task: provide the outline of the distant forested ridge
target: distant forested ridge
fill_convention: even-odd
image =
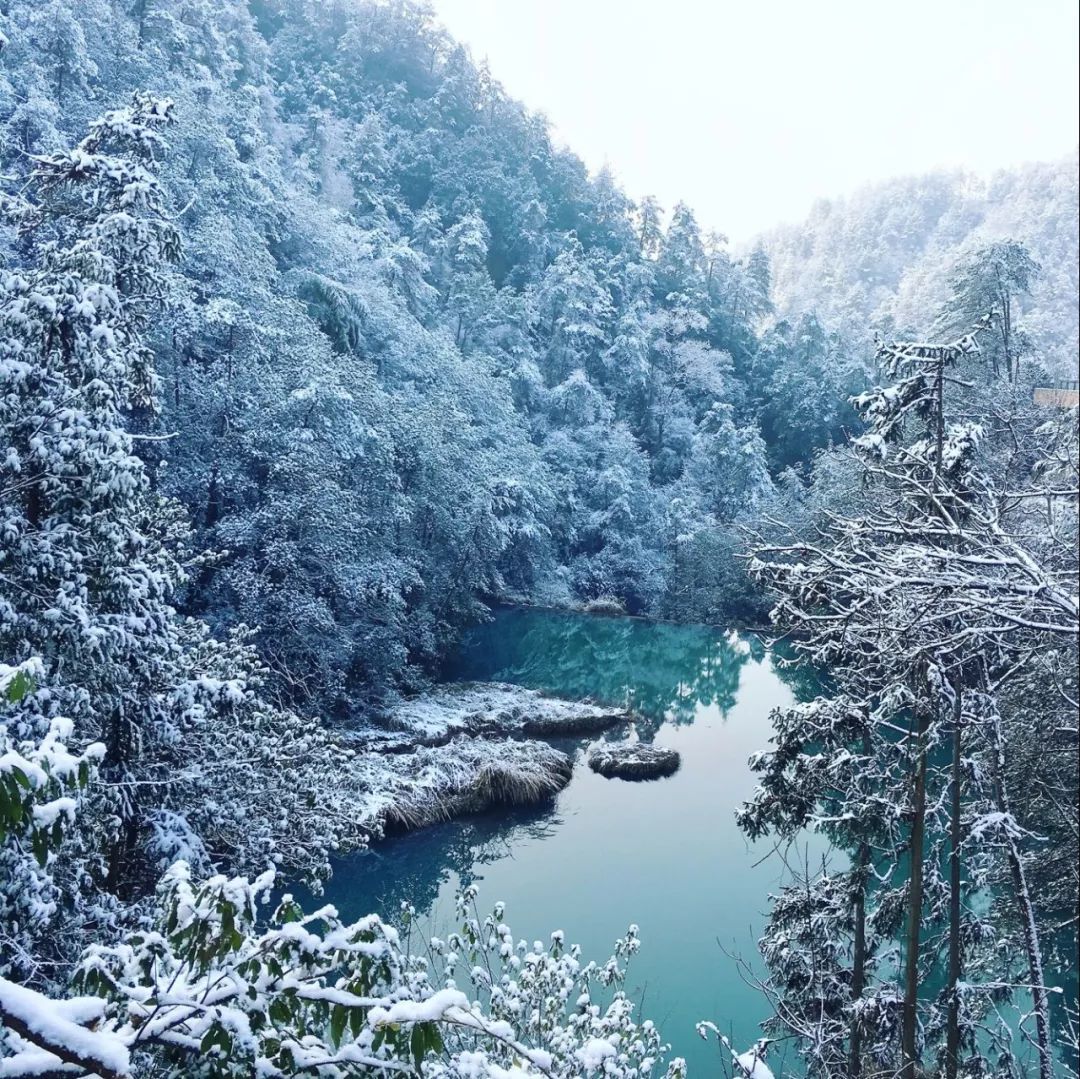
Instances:
[[[999,172],[986,181],[962,172],[941,172],[898,179],[865,188],[853,196],[819,201],[805,222],[779,227],[760,239],[772,266],[773,296],[778,312],[786,317],[813,309],[829,327],[850,335],[875,331],[902,336],[925,334],[950,293],[951,276],[962,261],[990,243],[1013,240],[1024,244],[1041,269],[1020,306],[1039,358],[1056,378],[1076,378],[1080,323],[1076,299],[1080,286],[1078,159],[1075,153],[1058,161],[1026,165]]]

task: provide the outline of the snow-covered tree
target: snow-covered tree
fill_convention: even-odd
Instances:
[[[1023,244],[1012,241],[991,244],[967,256],[957,268],[952,284],[952,293],[940,318],[944,328],[954,331],[981,324],[986,327],[981,336],[980,349],[994,376],[1015,380],[1023,357],[1031,348],[1030,338],[1018,326],[1021,298],[1029,293],[1040,269]]]
[[[922,1055],[919,1030],[929,1039],[941,1030],[943,1067],[949,1076],[980,1054],[973,1025],[996,991],[1012,977],[1008,964],[998,970],[979,944],[986,918],[962,900],[967,892],[987,894],[994,860],[1008,869],[1027,965],[1041,1075],[1051,1068],[1047,992],[1022,831],[1015,824],[1006,777],[1007,739],[993,698],[1039,639],[1076,640],[1076,601],[1066,583],[1074,569],[1067,563],[1041,565],[1005,524],[1016,507],[978,465],[983,428],[963,407],[970,382],[961,376],[978,349],[973,336],[948,345],[903,344],[883,347],[882,356],[899,381],[856,399],[869,427],[854,443],[866,460],[869,489],[863,514],[829,514],[814,541],[764,548],[754,569],[782,594],[774,616],[782,626],[806,634],[797,646],[806,657],[827,667],[839,692],[875,708],[880,736],[868,759],[894,782],[876,781],[877,791],[889,790],[908,827],[899,1067],[912,1075]],[[786,759],[784,743],[767,762],[790,795],[797,824],[811,809],[799,800],[804,789],[816,804],[822,788],[797,782],[802,747],[815,744],[814,728],[798,725]],[[927,974],[924,956],[938,918],[945,927],[946,984],[941,1025],[932,1011],[920,1022],[920,988]],[[876,826],[883,819],[879,806],[840,797],[840,813]],[[821,766],[839,768],[852,747],[831,746]],[[938,877],[944,851],[948,851],[948,881]],[[938,766],[943,751],[950,765]]]
[[[131,108],[108,113],[74,150],[38,159],[31,199],[15,207],[31,253],[25,263],[5,271],[0,321],[3,328],[3,391],[0,420],[7,448],[2,489],[5,538],[0,639],[6,652],[17,661],[39,656],[50,694],[27,696],[23,706],[40,717],[67,716],[83,742],[100,741],[108,747],[103,767],[115,794],[98,821],[108,829],[101,871],[119,888],[139,817],[133,768],[150,746],[170,738],[162,694],[167,694],[176,656],[168,626],[172,615],[167,596],[180,578],[180,567],[163,541],[171,520],[157,505],[121,420],[122,410],[149,407],[156,387],[143,335],[163,286],[161,262],[176,253],[176,232],[163,215],[161,188],[144,163],[162,143],[157,130],[169,120],[171,104],[139,96]]]

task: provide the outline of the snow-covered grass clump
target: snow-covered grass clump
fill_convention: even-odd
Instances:
[[[569,782],[572,770],[572,758],[542,742],[480,739],[460,735],[447,745],[433,748],[423,747],[408,755],[380,756],[387,778],[395,789],[380,817],[384,827],[393,830],[412,830],[445,819],[507,805],[533,804],[555,795]]]
[[[615,596],[603,595],[590,600],[585,603],[583,608],[585,612],[598,615],[621,616],[627,613],[625,605],[622,600]]]
[[[589,753],[588,762],[592,770],[608,778],[618,778],[630,780],[647,780],[669,776],[678,770],[681,762],[680,755],[676,750],[638,742],[622,742],[597,746]]]
[[[400,702],[383,716],[378,726],[355,732],[345,743],[353,752],[344,764],[343,789],[351,792],[349,811],[372,839],[388,831],[410,830],[453,817],[506,805],[531,804],[553,796],[570,782],[572,757],[535,738],[594,734],[631,718],[624,709],[549,697],[534,690],[505,683],[451,683],[435,687],[426,694]]]

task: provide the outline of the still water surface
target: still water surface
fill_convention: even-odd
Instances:
[[[695,1022],[710,1018],[743,1049],[752,1043],[768,1010],[759,994],[747,985],[733,956],[740,956],[759,971],[755,943],[764,923],[768,895],[782,880],[783,865],[766,844],[749,844],[734,825],[734,811],[755,787],[746,759],[768,743],[770,710],[791,703],[798,688],[754,638],[737,639],[718,629],[531,610],[507,610],[470,634],[448,673],[451,678],[509,681],[554,693],[629,705],[642,717],[638,735],[680,750],[683,767],[670,779],[633,784],[596,776],[580,759],[571,782],[552,804],[445,823],[339,862],[326,895],[349,918],[374,910],[392,919],[404,899],[426,913],[430,933],[445,933],[454,920],[453,894],[464,883],[478,883],[481,911],[502,900],[515,937],[546,940],[555,928],[582,946],[584,959],[603,960],[631,922],[639,924],[643,945],[631,965],[628,989],[696,1074],[722,1074],[714,1042],[706,1045],[695,1035]],[[776,1074],[790,1073],[783,1059],[769,1060]],[[587,739],[564,747],[582,756]]]

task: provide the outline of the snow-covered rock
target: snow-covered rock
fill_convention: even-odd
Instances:
[[[600,706],[591,703],[559,699],[519,686],[503,683],[448,683],[434,688],[429,693],[402,701],[385,714],[378,727],[360,732],[356,737],[356,744],[388,753],[409,751],[418,746],[438,746],[459,734],[488,736],[546,737],[597,733],[629,719],[626,709]]]
[[[666,777],[678,770],[681,762],[679,753],[675,750],[639,742],[621,742],[602,745],[594,748],[589,754],[588,763],[592,770],[608,778],[618,778],[630,780],[644,780]]]

